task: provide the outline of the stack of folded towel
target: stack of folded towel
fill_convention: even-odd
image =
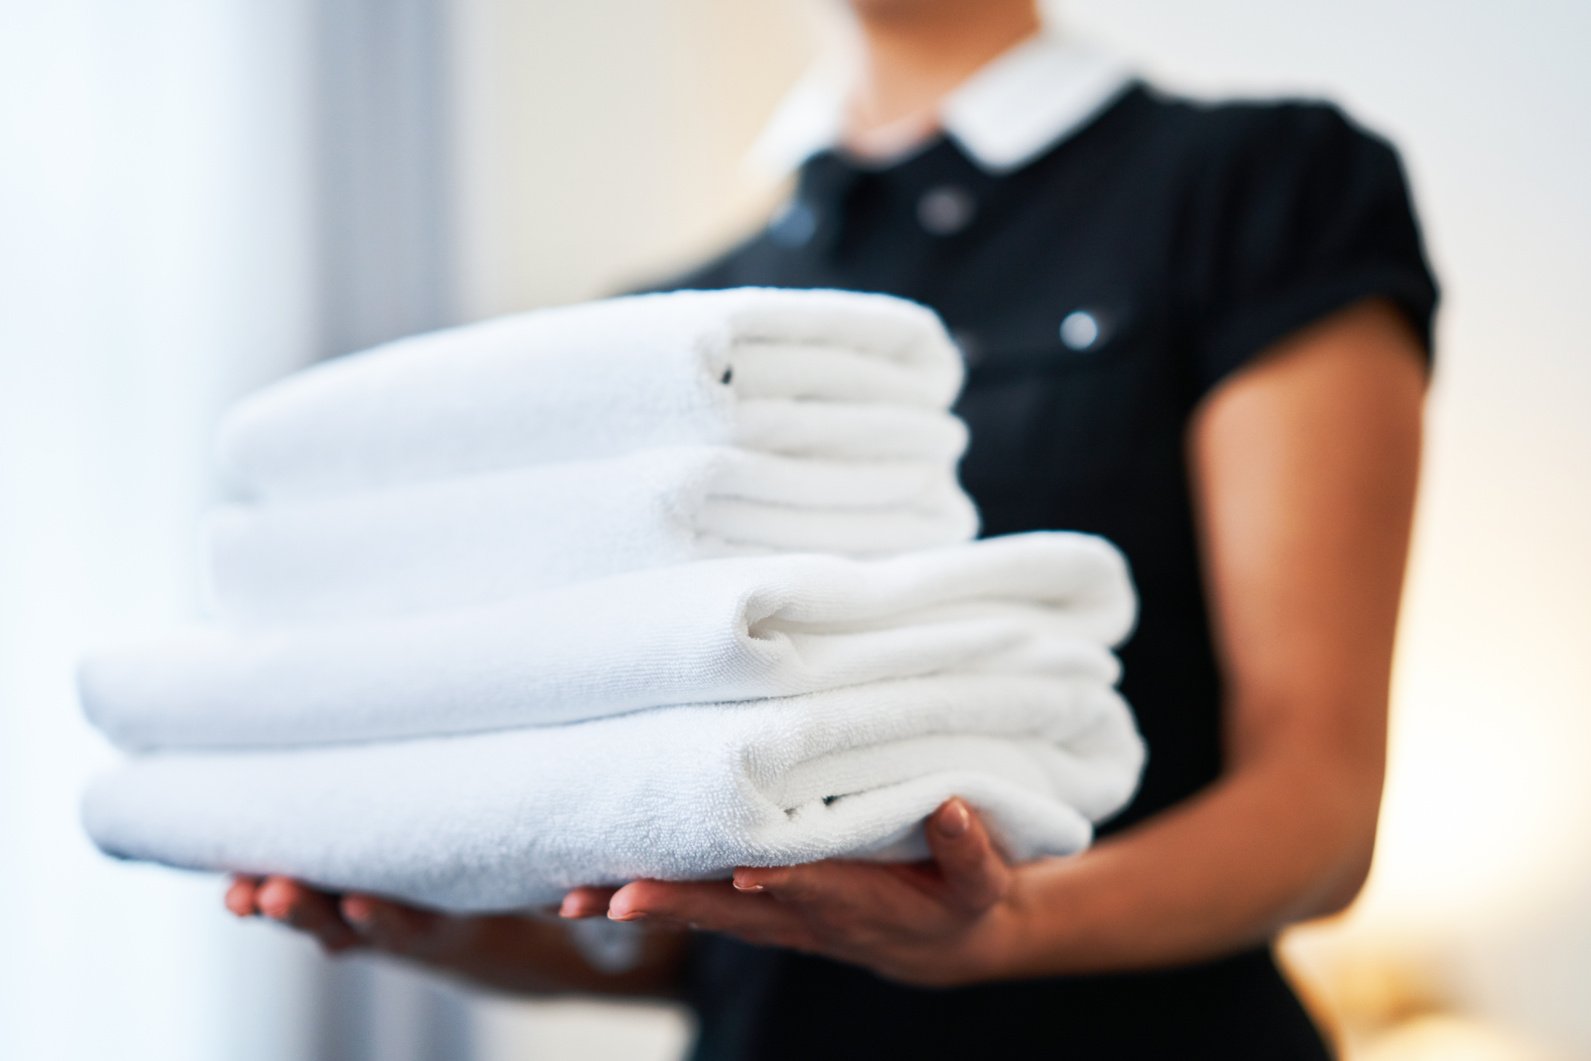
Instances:
[[[243,403],[222,426],[221,460],[245,499],[214,514],[206,529],[217,624],[87,659],[79,681],[89,717],[133,757],[94,784],[84,804],[89,833],[109,853],[194,868],[289,874],[332,889],[365,890],[453,910],[507,910],[549,902],[574,885],[725,876],[731,868],[837,857],[920,858],[922,817],[956,793],[976,805],[1011,858],[1077,851],[1132,794],[1144,758],[1110,650],[1131,629],[1135,602],[1121,555],[1099,538],[1056,532],[972,542],[977,516],[954,478],[966,431],[947,410],[960,384],[958,357],[932,313],[896,299],[843,293],[746,290],[632,297],[525,315],[405,341],[308,370]]]

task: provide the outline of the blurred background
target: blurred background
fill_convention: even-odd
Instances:
[[[0,861],[0,1057],[13,1060],[672,1058],[686,1040],[684,1019],[667,1009],[479,1000],[361,960],[325,963],[309,944],[222,913],[219,881],[111,864],[94,854],[76,827],[76,790],[110,754],[77,715],[70,669],[83,647],[193,614],[195,515],[210,496],[207,439],[219,409],[243,391],[312,360],[416,330],[615,291],[687,261],[758,221],[781,192],[743,165],[745,147],[818,44],[822,0],[143,0],[0,0]],[[1199,94],[1330,95],[1402,147],[1445,291],[1424,485],[1396,685],[1393,761],[1379,857],[1367,895],[1344,919],[1298,930],[1284,944],[1295,977],[1355,1060],[1591,1058],[1591,350],[1591,204],[1588,200],[1591,6],[1579,1],[1066,0],[1055,17],[1131,57],[1170,86]]]

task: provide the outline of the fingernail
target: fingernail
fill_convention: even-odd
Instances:
[[[558,916],[565,918],[574,918],[578,916],[579,912],[579,905],[573,896],[567,896],[562,901],[558,910]]]
[[[624,922],[642,920],[646,918],[647,914],[642,911],[626,911],[616,912],[610,909],[608,916],[609,920]]]
[[[732,885],[737,891],[755,893],[764,891],[766,886],[748,877],[742,877],[738,875],[732,878]]]
[[[262,916],[275,921],[284,921],[291,916],[293,904],[291,895],[283,896],[283,889],[267,883],[256,894],[256,907]]]
[[[344,903],[341,910],[344,920],[356,931],[364,933],[369,930],[373,922],[372,910],[368,906],[358,903]]]
[[[970,826],[970,816],[965,805],[958,799],[949,802],[939,816],[937,823],[937,827],[941,835],[952,838],[965,834]]]

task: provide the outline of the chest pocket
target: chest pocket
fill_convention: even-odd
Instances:
[[[1162,360],[1166,342],[1153,321],[1120,300],[1058,299],[1047,312],[1008,313],[982,326],[974,325],[956,330],[968,367],[967,385],[956,409],[969,425],[972,441],[962,467],[962,480],[984,511],[988,532],[997,533],[1066,521],[1082,526],[1106,495],[1119,492],[1142,451],[1142,439],[1160,413],[1155,399],[1158,360]]]

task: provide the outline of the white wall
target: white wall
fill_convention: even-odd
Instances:
[[[460,190],[463,239],[458,297],[466,318],[613,292],[694,258],[723,241],[766,202],[766,189],[748,185],[740,165],[745,144],[802,65],[811,41],[810,11],[798,0],[671,0],[663,4],[627,0],[584,0],[577,4],[525,3],[512,0],[456,0]]]
[[[1591,5],[1569,0],[1507,5],[1471,0],[1204,0],[1071,0],[1060,16],[1138,58],[1151,73],[1200,92],[1329,94],[1403,147],[1445,290],[1427,469],[1397,684],[1395,752],[1381,851],[1371,892],[1347,929],[1294,944],[1307,962],[1362,935],[1440,966],[1438,994],[1570,1056],[1591,1055],[1591,1008],[1582,1004],[1591,975],[1591,774],[1582,764],[1591,740],[1591,616],[1591,415],[1591,304],[1581,288],[1591,276],[1591,209],[1582,190],[1591,167],[1591,82],[1581,53],[1591,37]],[[767,199],[736,166],[740,151],[811,48],[810,3],[689,0],[647,5],[609,0],[564,5],[460,0],[464,128],[459,153],[467,234],[460,297],[469,317],[600,293],[735,230]],[[514,1043],[514,1010],[497,1010],[501,1043]]]
[[[260,933],[240,932],[221,911],[217,881],[115,865],[93,852],[77,824],[77,793],[110,753],[78,715],[72,665],[86,644],[147,630],[191,613],[194,519],[206,489],[205,454],[211,416],[226,397],[305,355],[309,301],[299,76],[301,6],[295,3],[57,0],[44,4],[7,0],[0,6],[0,352],[0,942],[0,1057],[21,1061],[276,1059],[300,1054],[303,949]]]

